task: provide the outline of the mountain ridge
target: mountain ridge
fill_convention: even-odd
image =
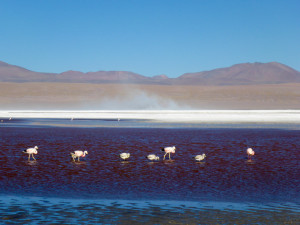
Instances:
[[[70,70],[60,73],[48,73],[31,71],[25,68],[13,65],[0,61],[0,82],[15,82],[19,83],[28,82],[45,82],[80,83],[102,83],[137,84],[179,85],[213,85],[217,86],[230,85],[245,85],[268,84],[293,83],[300,83],[300,72],[286,65],[276,62],[262,63],[258,62],[252,63],[242,63],[233,65],[229,67],[219,68],[211,70],[191,73],[186,73],[176,78],[170,78],[163,74],[150,77],[144,76],[140,74],[128,71],[107,71],[85,72]]]

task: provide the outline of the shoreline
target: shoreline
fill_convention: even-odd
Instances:
[[[40,111],[28,110],[20,111],[6,110],[4,111],[0,111],[0,118],[9,119],[17,118],[22,119],[22,118],[29,119],[84,119],[109,119],[118,121],[121,120],[148,120],[153,122],[182,123],[211,123],[215,124],[220,123],[262,123],[266,124],[271,123],[276,123],[281,124],[283,123],[300,124],[300,110],[113,110],[69,111],[54,110],[52,111]]]

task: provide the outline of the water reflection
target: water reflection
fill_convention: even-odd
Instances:
[[[206,162],[195,162],[195,163],[198,167],[198,169],[204,169],[206,165]]]
[[[32,166],[38,165],[38,161],[25,161],[25,164]]]
[[[71,163],[75,165],[86,165],[86,162],[84,161],[72,161]]]
[[[160,163],[159,161],[150,161],[152,162],[147,162],[148,165],[153,166]]]
[[[168,164],[176,163],[175,162],[175,160],[169,159],[165,160],[163,160],[163,163]]]
[[[255,161],[250,159],[249,159],[245,161],[247,162],[245,163],[250,164],[255,164]]]

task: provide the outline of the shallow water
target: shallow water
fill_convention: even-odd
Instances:
[[[200,215],[223,215],[219,218],[237,218],[241,220],[259,214],[261,218],[274,218],[276,212],[293,221],[299,216],[300,195],[299,162],[300,131],[283,129],[199,128],[174,128],[170,129],[154,128],[81,128],[59,127],[17,127],[1,126],[0,131],[1,156],[0,161],[0,190],[2,197],[0,203],[0,214],[5,221],[19,221],[19,215],[24,220],[34,216],[24,209],[24,204],[31,208],[38,204],[36,210],[54,210],[55,206],[62,210],[69,208],[72,215],[77,210],[88,211],[89,208],[103,216],[108,211],[114,220],[119,222],[132,214],[135,218],[144,215],[146,210],[139,204],[133,209],[117,201],[126,200],[136,202],[162,201],[166,204],[150,203],[145,207],[152,212],[162,212],[146,216],[151,222],[158,216],[161,220],[160,224],[165,223],[169,220],[185,223],[190,217],[190,224],[196,223]],[[66,199],[57,203],[52,203],[50,208],[39,200],[22,202],[19,198],[13,197],[8,201],[3,200],[5,196],[37,196],[52,202],[52,198]],[[27,155],[21,151],[36,144],[39,148],[36,157],[37,161],[27,161]],[[87,150],[89,154],[79,162],[72,162],[70,152],[77,149]],[[176,153],[171,155],[172,160],[162,160],[163,154],[160,147],[176,145]],[[84,202],[95,198],[99,203],[88,202],[86,207],[78,208],[60,203],[66,201],[71,203],[73,198]],[[159,162],[149,162],[145,157],[152,153],[160,155]],[[251,161],[247,160],[246,151],[247,147],[252,147],[256,153]],[[195,162],[192,157],[204,153],[208,156],[204,162]],[[123,152],[128,152],[132,155],[125,163],[117,157]],[[67,215],[62,213],[57,216],[58,223],[62,222]],[[183,210],[183,214],[176,219],[176,209]],[[49,218],[44,216],[35,219],[42,221]],[[114,212],[113,208],[121,213],[119,217]],[[174,217],[168,217],[166,211],[170,212]],[[104,202],[113,199],[115,204]],[[189,207],[188,202],[198,203]],[[24,217],[17,213],[25,212]],[[182,202],[174,205],[174,201]],[[95,207],[101,208],[98,212]]]
[[[116,200],[105,200],[101,199],[95,200],[75,200],[50,198],[6,196],[0,200],[0,221],[5,224],[89,224],[299,224],[300,220],[299,213],[283,205],[280,207],[271,205],[267,206],[246,203],[210,202],[164,201],[148,201]]]

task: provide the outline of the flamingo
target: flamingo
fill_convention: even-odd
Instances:
[[[33,147],[35,148],[29,148],[23,151],[23,153],[25,153],[29,154],[28,159],[28,161],[30,161],[30,157],[32,154],[32,158],[35,160],[37,159],[35,159],[33,154],[37,154],[38,153],[37,148],[38,150],[38,146]]]
[[[170,157],[170,153],[175,153],[175,151],[176,147],[174,146],[172,147],[165,147],[161,149],[161,150],[165,152],[164,159],[165,161],[165,157],[168,153],[169,155],[169,159],[172,159]]]
[[[252,148],[248,148],[247,150],[248,160],[250,158],[251,161],[251,155],[252,157],[255,153]]]
[[[120,155],[120,159],[121,158],[124,160],[128,159],[130,157],[130,153],[121,153]]]
[[[76,150],[76,152],[75,150],[73,154],[72,152],[70,153],[72,158],[73,158],[73,160],[74,162],[77,157],[79,162],[80,161],[80,157],[85,157],[86,153],[87,154],[89,153],[86,151]]]
[[[197,161],[201,161],[205,159],[206,155],[207,154],[203,154],[201,155],[197,155],[193,158]]]
[[[154,154],[151,154],[147,156],[148,159],[152,161],[157,160],[159,160],[159,157]]]

